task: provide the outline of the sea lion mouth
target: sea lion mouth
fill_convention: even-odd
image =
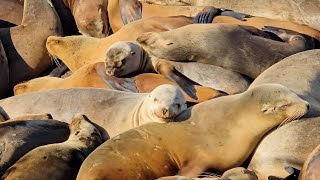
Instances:
[[[279,128],[286,124],[287,124],[294,121],[299,120],[302,116],[306,114],[306,112],[303,113],[302,111],[296,111],[298,112],[294,113],[294,115],[286,118],[278,127]]]
[[[165,117],[160,115],[159,115],[155,112],[154,114],[157,118],[165,120],[165,122],[169,122],[176,117],[176,114],[175,113],[170,116]]]

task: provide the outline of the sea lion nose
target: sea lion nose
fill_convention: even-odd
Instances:
[[[167,115],[166,114],[168,111],[168,109],[164,108],[162,109],[163,115]]]
[[[310,104],[309,103],[307,104],[306,105],[308,111],[310,108]]]

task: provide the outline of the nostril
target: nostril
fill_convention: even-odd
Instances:
[[[169,111],[165,108],[162,109],[163,115],[167,115],[165,114]]]
[[[306,105],[308,110],[310,109],[310,104],[308,104]]]

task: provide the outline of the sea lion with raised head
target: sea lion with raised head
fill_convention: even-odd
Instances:
[[[320,116],[320,93],[319,95],[320,89],[320,50],[312,50],[303,52],[290,56],[275,64],[269,68],[256,78],[249,88],[253,88],[262,84],[267,83],[276,83],[281,84],[287,87],[292,90],[296,93],[302,98],[310,103],[311,107],[308,113],[305,117],[316,117]]]
[[[65,141],[68,137],[70,132],[67,124],[59,121],[53,120],[46,120],[38,119],[40,120],[16,121],[9,121],[0,123],[0,128],[1,132],[0,137],[0,148],[1,146],[0,155],[0,176],[11,166],[25,154],[36,147],[44,145],[53,143],[57,143]]]
[[[2,41],[7,57],[9,64],[9,84],[11,88],[18,83],[38,76],[51,65],[51,60],[45,49],[45,44],[47,37],[54,35],[62,35],[62,29],[59,17],[52,5],[51,0],[25,0],[24,5],[24,9],[23,20],[20,26],[0,29],[0,40]]]
[[[268,180],[268,177],[273,177],[276,179],[280,179],[284,178],[288,176],[288,171],[283,167],[293,167],[297,169],[302,169],[304,163],[307,159],[308,156],[312,151],[315,148],[320,144],[320,118],[319,117],[315,118],[304,118],[298,121],[293,122],[283,126],[273,131],[266,136],[260,143],[257,147],[249,164],[248,169],[255,171],[260,180]]]
[[[48,90],[57,89],[73,88],[88,87],[111,89],[130,92],[141,93],[149,93],[160,85],[165,84],[177,85],[176,84],[162,76],[158,74],[151,73],[141,74],[131,78],[119,78],[111,76],[106,75],[106,74],[103,62],[93,64],[85,65],[70,76],[64,79],[60,78],[52,77],[42,77],[31,80],[27,82],[18,84],[14,88],[14,94],[16,95],[33,92],[40,92]],[[224,93],[208,87],[196,86],[198,100],[195,100],[184,94],[186,101],[198,103],[226,94]]]
[[[108,134],[103,134],[105,139],[112,137],[126,130],[148,123],[153,122],[164,123],[172,120],[178,115],[186,109],[186,102],[182,93],[177,87],[170,85],[161,85],[156,88],[150,93],[133,93],[109,90],[89,88],[81,88],[54,90],[49,91],[32,93],[15,96],[0,101],[0,113],[7,119],[9,119],[30,114],[39,114],[50,113],[54,119],[60,120],[69,123],[75,113],[83,113],[95,123],[105,129]]]
[[[0,85],[0,99],[5,98],[8,96],[9,90],[9,73],[8,60],[1,41],[0,39]]]
[[[56,144],[50,144],[38,147],[30,151],[21,158],[3,174],[2,179],[27,179],[40,180],[75,179],[79,169],[84,159],[97,147],[103,142],[99,130],[83,115],[75,115],[70,125],[70,135],[67,141]]]
[[[308,109],[308,103],[300,98],[293,92],[284,86],[275,84],[270,84],[257,87],[240,94],[221,97],[198,104],[188,109],[175,118],[176,122],[160,124],[156,123],[148,124],[125,132],[109,140],[97,148],[84,162],[80,169],[77,179],[81,180],[100,179],[153,179],[165,176],[180,175],[190,177],[195,177],[208,169],[212,169],[223,172],[234,167],[238,167],[246,160],[260,140],[268,131],[282,123],[291,121],[305,114]]]
[[[69,69],[73,72],[81,67],[86,64],[89,64],[97,62],[103,62],[105,57],[105,51],[114,43],[119,41],[134,40],[143,33],[148,32],[156,32],[169,30],[184,26],[193,22],[192,18],[180,16],[178,17],[155,17],[136,21],[129,24],[125,26],[120,30],[116,33],[109,36],[105,38],[100,39],[84,36],[79,36],[57,37],[53,36],[48,38],[46,45],[48,52],[54,57],[61,59]]]

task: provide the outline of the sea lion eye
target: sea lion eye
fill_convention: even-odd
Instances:
[[[136,53],[133,51],[130,52],[131,55],[135,55]]]
[[[180,110],[181,106],[180,103],[179,105],[178,103],[177,106]]]
[[[154,98],[154,102],[157,102],[159,100],[156,98]]]

